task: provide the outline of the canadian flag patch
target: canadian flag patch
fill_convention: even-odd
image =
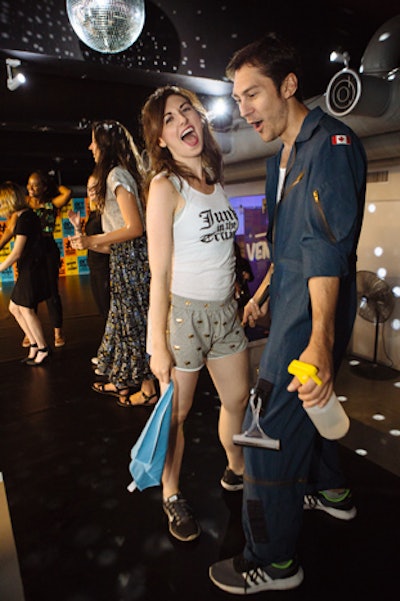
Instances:
[[[332,136],[331,137],[331,141],[332,145],[349,145],[351,144],[351,140],[350,136],[346,135],[334,135]]]

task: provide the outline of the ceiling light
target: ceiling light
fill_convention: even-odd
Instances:
[[[17,59],[8,58],[6,59],[7,79],[7,88],[11,91],[15,91],[19,87],[27,81],[24,74],[20,72],[15,72],[15,70],[21,65],[21,61]]]
[[[219,131],[223,131],[228,129],[231,127],[233,118],[232,113],[232,104],[229,98],[225,97],[217,97],[219,98],[214,98],[207,112],[207,116],[214,130]]]
[[[342,63],[346,68],[349,66],[350,60],[350,56],[348,52],[346,51],[342,52],[338,51],[332,51],[330,55],[330,60],[331,62]]]
[[[212,117],[221,117],[225,115],[228,111],[229,107],[228,103],[225,98],[219,97],[221,98],[216,99],[212,105],[211,110],[210,112]]]

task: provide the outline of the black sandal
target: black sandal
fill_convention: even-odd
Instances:
[[[140,392],[135,393],[130,396],[127,393],[126,395],[120,394],[117,402],[118,406],[127,407],[153,406],[157,401],[157,393],[155,393],[148,395],[142,391],[138,391]],[[144,401],[140,403],[132,403],[131,398],[137,395],[141,395]],[[152,401],[152,399],[156,399],[156,400]]]
[[[35,358],[27,359],[25,362],[26,365],[38,367],[44,364],[44,363],[49,357],[50,353],[50,349],[47,346],[42,348],[38,348]],[[43,355],[40,361],[36,361],[36,359],[40,352]]]
[[[113,396],[114,396],[118,398],[121,396],[129,396],[129,390],[128,388],[124,388],[112,390],[104,388],[110,383],[108,382],[95,382],[91,387],[94,391],[104,395]],[[128,391],[125,393],[124,395],[124,391]]]
[[[35,344],[30,344],[30,351],[27,357],[21,359],[21,363],[26,363],[30,360],[36,359],[35,358],[39,349],[37,343],[33,343]],[[30,355],[31,351],[31,349],[36,349],[36,352],[32,355]]]

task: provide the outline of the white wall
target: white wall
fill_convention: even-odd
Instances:
[[[379,338],[377,362],[400,369],[400,297],[398,291],[400,284],[400,166],[388,168],[388,181],[368,183],[364,219],[358,250],[357,270],[366,270],[374,273],[381,277],[394,293],[394,310],[386,322],[379,325]],[[350,351],[355,354],[368,359],[372,359],[374,354],[375,324],[369,322],[357,315]],[[380,167],[381,172],[385,171]]]
[[[388,174],[387,181],[368,183],[367,190],[365,215],[358,250],[358,258],[357,269],[370,271],[378,275],[387,282],[391,290],[397,292],[396,286],[400,288],[400,164],[386,168],[379,166],[379,172],[383,174],[386,170]],[[379,326],[379,339],[377,361],[400,370],[400,296],[394,296],[394,309],[388,320]],[[353,354],[372,360],[374,355],[375,325],[357,315],[349,350]],[[227,184],[226,189],[228,196],[237,196],[264,193],[264,180],[260,180],[237,184]],[[371,174],[376,173],[371,168]]]

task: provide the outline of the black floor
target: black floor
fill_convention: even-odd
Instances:
[[[159,487],[128,493],[130,451],[150,412],[146,408],[125,409],[118,406],[112,397],[103,397],[90,390],[94,377],[90,362],[100,340],[100,325],[85,276],[62,279],[67,345],[55,351],[44,368],[30,368],[18,362],[25,352],[20,345],[22,335],[7,311],[8,288],[3,286],[0,302],[0,467],[4,479],[26,601],[214,601],[235,598],[216,589],[208,579],[208,565],[219,559],[238,553],[243,545],[240,518],[241,493],[225,493],[218,483],[226,463],[217,438],[218,399],[206,373],[202,375],[194,406],[186,425],[186,450],[182,474],[182,488],[196,512],[204,533],[193,543],[180,543],[169,537]],[[342,599],[346,601],[376,600],[383,601],[397,595],[400,528],[399,438],[387,432],[400,428],[400,391],[395,380],[379,383],[357,376],[347,364],[340,373],[338,394],[349,394],[348,409],[353,427],[341,446],[342,461],[357,502],[358,517],[348,524],[318,512],[306,512],[298,551],[306,574],[303,584],[294,591],[259,594],[258,599],[305,601]],[[51,335],[45,306],[40,309],[49,339]],[[387,412],[385,425],[369,416]],[[390,407],[383,406],[382,398],[390,399]],[[354,452],[363,447],[366,457]],[[0,601],[16,601],[12,596]]]

